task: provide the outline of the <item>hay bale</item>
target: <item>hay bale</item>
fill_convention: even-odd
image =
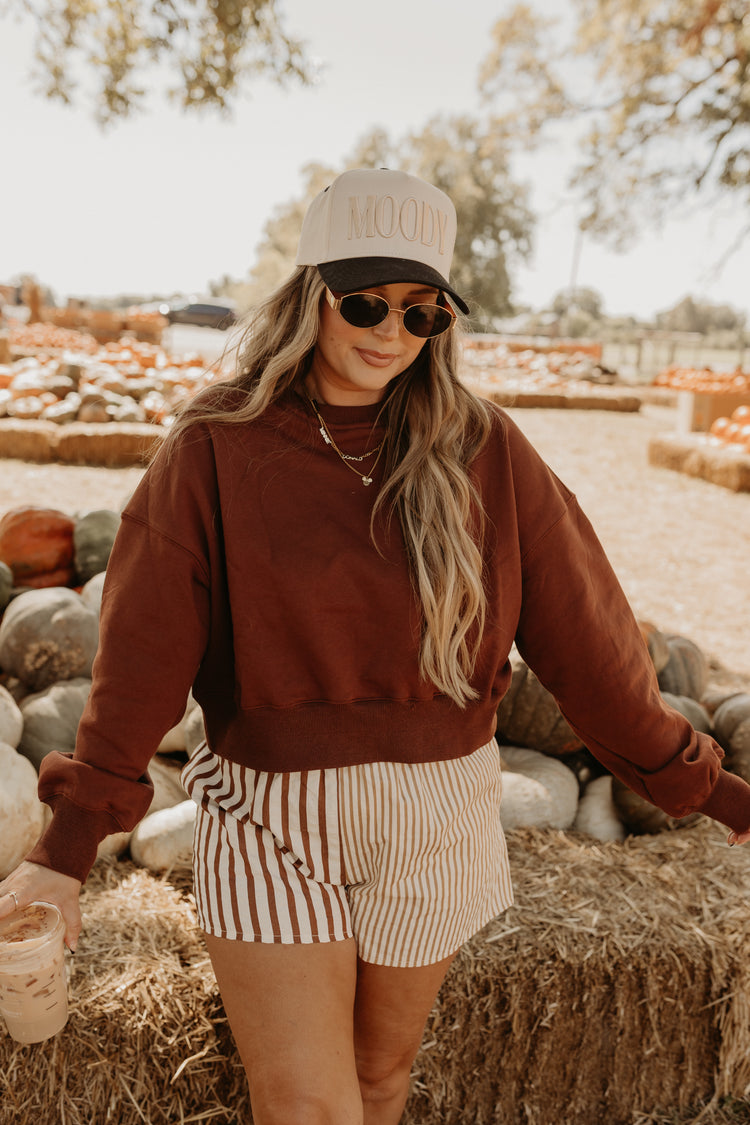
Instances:
[[[159,427],[146,423],[103,423],[97,424],[71,423],[58,428],[58,436],[54,452],[58,461],[74,464],[99,465],[107,467],[138,466],[145,465],[147,457],[155,443],[163,440],[165,433]]]
[[[247,1123],[250,1119],[244,1073],[236,1057],[206,951],[196,924],[194,907],[186,881],[160,879],[131,865],[110,860],[97,863],[83,893],[84,933],[71,967],[69,1021],[64,1031],[50,1041],[30,1047],[16,1043],[0,1030],[0,1078],[3,1088],[0,1125],[36,1125],[61,1122],[71,1125],[111,1122],[121,1125],[171,1125],[187,1120]]]
[[[750,930],[747,907],[750,879],[746,855],[725,845],[725,832],[705,819],[695,827],[648,838],[630,838],[623,844],[593,844],[588,837],[527,828],[508,835],[517,904],[465,947],[453,965],[427,1027],[404,1125],[484,1123],[547,1125],[553,1121],[571,1125],[631,1125],[635,1115],[686,1110],[716,1097],[750,1097],[750,1055],[746,1047],[750,1014],[750,973],[746,953]]]
[[[720,1097],[750,1098],[750,1056],[746,1048],[750,1013],[749,916],[750,874],[745,850],[727,848],[722,829],[705,819],[692,828],[615,844],[550,830],[524,829],[508,834],[517,904],[468,943],[456,959],[428,1023],[402,1125],[551,1125],[632,1125],[636,1122],[728,1122],[719,1108],[690,1115],[690,1108]],[[71,982],[71,1014],[67,1029],[48,1043],[24,1047],[0,1032],[1,1125],[116,1123],[120,1125],[175,1125],[180,1122],[250,1123],[244,1075],[231,1040],[212,973],[196,924],[188,876],[158,878],[125,862],[99,862],[83,894],[85,926]]]
[[[593,390],[571,390],[557,391],[549,389],[532,390],[494,389],[485,391],[480,385],[473,385],[473,390],[497,404],[506,408],[534,408],[613,411],[630,413],[640,411],[641,399],[638,395],[604,387]]]
[[[662,434],[652,438],[648,447],[648,462],[652,465],[681,472],[686,475],[696,477],[737,492],[750,492],[750,454],[735,446],[722,446],[714,443],[703,435]]]
[[[53,461],[57,458],[54,449],[58,428],[55,423],[37,420],[27,421],[3,418],[0,422],[0,458],[10,458],[32,462],[45,463]]]

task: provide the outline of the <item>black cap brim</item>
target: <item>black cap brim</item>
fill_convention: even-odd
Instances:
[[[317,268],[326,284],[331,290],[341,294],[380,285],[414,282],[424,283],[448,294],[462,313],[469,314],[469,307],[465,302],[436,270],[423,263],[408,259],[384,257],[360,257],[319,263]]]

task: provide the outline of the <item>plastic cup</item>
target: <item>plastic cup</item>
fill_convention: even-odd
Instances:
[[[36,902],[0,922],[0,1010],[12,1039],[22,1043],[37,1043],[52,1037],[65,1026],[68,1016],[67,986],[64,953],[64,921],[58,909],[51,904]]]

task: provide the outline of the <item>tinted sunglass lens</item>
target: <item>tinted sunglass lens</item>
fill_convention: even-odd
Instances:
[[[366,328],[373,327],[385,320],[389,312],[389,305],[384,299],[374,294],[360,294],[346,295],[341,302],[340,311],[345,320],[352,326]]]
[[[420,338],[428,338],[442,334],[450,325],[453,319],[449,311],[440,305],[429,304],[409,306],[404,315],[404,325],[411,334]]]

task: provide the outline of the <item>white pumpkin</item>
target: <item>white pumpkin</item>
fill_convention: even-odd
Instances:
[[[106,572],[102,571],[91,578],[83,585],[80,595],[87,608],[99,616],[101,608],[102,594]]]
[[[578,811],[573,825],[574,829],[592,836],[602,841],[623,841],[627,835],[612,798],[612,775],[604,775],[596,778],[589,782],[579,802]]]
[[[0,684],[0,742],[17,749],[23,730],[23,717],[20,709],[16,701],[8,690]]]
[[[206,736],[204,717],[201,707],[195,703],[183,721],[183,727],[185,742],[185,747],[189,755],[193,753],[205,740]]]
[[[148,814],[135,828],[130,841],[130,852],[134,861],[154,872],[160,872],[174,868],[190,868],[192,860],[193,832],[198,807],[190,798],[177,805]]]
[[[6,878],[36,843],[44,829],[46,808],[37,797],[38,777],[33,765],[10,745],[0,741],[0,878]]]
[[[147,815],[172,807],[185,801],[187,795],[181,781],[181,766],[157,754],[150,762],[148,769],[154,788],[154,794]],[[99,844],[97,858],[123,855],[131,841],[133,832],[122,832],[109,835]]]
[[[574,822],[578,805],[579,785],[575,774],[561,761],[531,749],[501,746],[500,751],[503,768],[503,792],[500,810],[500,821],[505,830],[526,826],[562,829],[569,829]]]

